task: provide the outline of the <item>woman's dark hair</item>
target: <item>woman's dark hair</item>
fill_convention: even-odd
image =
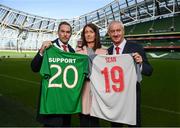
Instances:
[[[93,49],[94,51],[99,48],[101,48],[100,38],[99,29],[96,25],[92,23],[89,23],[85,25],[81,34],[82,44],[82,46],[87,46],[87,43],[85,39],[85,31],[86,27],[90,27],[95,33],[95,43]]]

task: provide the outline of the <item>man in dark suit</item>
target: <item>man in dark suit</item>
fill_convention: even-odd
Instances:
[[[124,37],[124,26],[122,22],[118,21],[113,21],[109,24],[108,29],[108,33],[113,43],[113,44],[108,50],[108,54],[112,55],[113,54],[119,54],[132,53],[134,60],[139,66],[140,64],[140,70],[143,75],[150,76],[152,73],[153,69],[149,63],[144,50],[142,46],[138,44],[128,42]],[[140,84],[138,81],[136,85],[137,97],[137,115],[136,120],[137,118],[137,123],[135,127],[139,127],[141,126],[140,109],[140,94],[141,96],[140,89]],[[114,127],[122,127],[123,125],[123,124],[112,122],[111,121],[111,126]]]
[[[52,45],[54,45],[58,47],[58,48],[67,52],[75,52],[73,48],[68,44],[68,42],[71,36],[72,30],[71,25],[69,23],[65,22],[61,22],[59,25],[58,30],[58,34],[59,38],[51,42],[52,41],[47,41],[43,42],[43,43],[40,49],[36,55],[33,59],[31,63],[31,67],[32,71],[37,72],[41,71],[40,70],[43,58],[43,54],[44,50],[48,48]],[[42,123],[46,127],[54,127],[52,126],[61,127],[70,127],[71,119],[71,115],[69,114],[49,114],[47,115],[43,114],[39,114],[39,111],[38,112],[37,117],[38,121]],[[38,105],[38,110],[39,110],[39,106]],[[40,103],[39,104],[40,106]]]

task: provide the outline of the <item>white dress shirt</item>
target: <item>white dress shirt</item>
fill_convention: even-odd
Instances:
[[[123,43],[121,43],[117,46],[113,44],[114,46],[113,50],[113,54],[116,55],[116,49],[114,48],[119,47],[120,49],[119,55],[120,53],[121,55],[123,51],[126,43],[126,42],[125,38],[122,42]]]

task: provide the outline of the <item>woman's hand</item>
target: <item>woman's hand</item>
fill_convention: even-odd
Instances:
[[[108,53],[106,49],[96,49],[95,54],[101,54],[106,55]]]

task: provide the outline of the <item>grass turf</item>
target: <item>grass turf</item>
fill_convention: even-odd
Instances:
[[[0,126],[41,126],[35,119],[37,107],[37,101],[38,103],[40,77],[38,73],[33,73],[30,68],[31,59],[25,58],[27,59],[20,59],[4,58],[6,59],[1,59],[0,64],[0,79],[1,83],[0,88]],[[162,126],[160,127],[176,126],[176,127],[180,126],[180,101],[179,103],[180,95],[179,91],[180,89],[180,78],[179,80],[180,72],[180,60],[165,60],[155,59],[150,61],[154,69],[153,75],[150,77],[143,77],[143,81],[141,86],[142,96],[142,126]],[[72,119],[72,125],[77,127],[79,119],[76,114]],[[101,121],[101,126],[109,126],[109,124],[105,121]]]

